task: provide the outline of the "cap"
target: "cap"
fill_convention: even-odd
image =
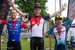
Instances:
[[[35,3],[34,8],[41,8],[41,7],[40,3]]]
[[[56,17],[55,15],[55,20],[62,20],[62,16],[58,15]]]

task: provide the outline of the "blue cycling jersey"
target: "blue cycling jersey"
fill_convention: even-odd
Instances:
[[[20,41],[20,37],[21,27],[21,21],[17,21],[13,22],[14,21],[8,21],[7,27],[8,31],[8,41],[15,41],[19,42]]]

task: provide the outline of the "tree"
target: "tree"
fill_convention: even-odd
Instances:
[[[19,5],[20,9],[24,12],[31,13],[29,14],[33,15],[32,11],[33,13],[34,4],[36,3],[40,3],[42,8],[42,12],[41,15],[46,15],[47,14],[45,10],[46,10],[45,3],[46,5],[47,0],[15,0],[16,2],[15,3]]]
[[[53,26],[55,25],[55,24],[53,20],[51,22],[52,27]]]
[[[67,19],[67,17],[63,17],[63,24]]]

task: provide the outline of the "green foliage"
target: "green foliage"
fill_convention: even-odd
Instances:
[[[53,20],[51,22],[52,27],[53,26],[55,25],[55,24]]]
[[[30,50],[30,41],[26,40],[28,39],[22,38],[21,39],[21,46],[22,50]],[[52,40],[53,44],[51,43],[49,43],[49,38],[44,38],[44,45],[46,49],[46,47],[50,48],[49,44],[50,45],[51,44],[51,48],[54,48],[55,42],[54,43],[54,38],[51,38],[51,42]],[[7,48],[7,39],[8,38],[4,37],[4,42],[0,44],[2,44],[1,48],[2,46],[2,50],[6,50]]]
[[[41,15],[46,15],[47,14],[45,10],[46,10],[45,3],[46,5],[47,0],[15,0],[15,3],[19,5],[20,9],[24,12],[31,13],[29,14],[33,15],[32,11],[33,13],[34,4],[36,3],[40,3],[42,8],[42,12]]]
[[[63,20],[63,24],[67,19],[67,17],[64,17]]]

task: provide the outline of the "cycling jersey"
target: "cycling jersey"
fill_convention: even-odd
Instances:
[[[44,21],[50,19],[49,16],[33,16],[27,15],[29,16],[25,16],[25,18],[28,18],[30,22],[31,32],[31,36],[34,37],[43,37],[44,29]]]
[[[27,27],[26,23],[24,23],[19,20],[14,21],[6,20],[2,20],[2,24],[6,24],[7,25],[8,35],[8,41],[13,41],[20,42],[20,36],[21,30],[21,26],[25,28]]]
[[[75,48],[75,18],[72,23],[68,32],[67,39],[67,40],[71,42],[71,46]]]
[[[64,23],[61,30],[61,34],[60,37],[56,28],[58,27],[54,26],[48,30],[50,31],[46,32],[49,34],[53,33],[55,38],[55,43],[56,41],[55,46],[55,50],[61,50],[59,49],[63,50],[67,50],[66,47],[67,34],[68,29],[72,22],[72,20],[70,19]]]

